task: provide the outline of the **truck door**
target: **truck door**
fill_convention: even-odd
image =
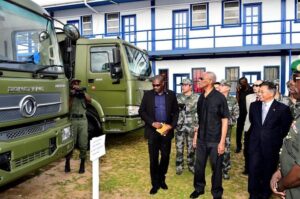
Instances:
[[[88,82],[88,91],[94,100],[95,99],[102,107],[106,118],[107,117],[112,116],[112,117],[123,116],[125,115],[125,82],[124,77],[120,79],[120,83],[114,85],[110,75],[110,64],[113,63],[113,49],[118,47],[114,44],[112,45],[91,46],[89,49],[89,57],[87,60],[87,71],[86,71]]]

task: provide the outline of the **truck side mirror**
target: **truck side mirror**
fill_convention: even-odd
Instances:
[[[64,33],[72,40],[75,40],[75,42],[78,38],[79,40],[80,35],[79,31],[76,26],[75,26],[72,24],[65,24],[63,28]]]
[[[119,83],[121,78],[122,78],[122,74],[121,61],[120,51],[119,48],[113,48],[113,63],[111,63],[110,68],[111,78],[117,80],[112,83],[117,84]]]

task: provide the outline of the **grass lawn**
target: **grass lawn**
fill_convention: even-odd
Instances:
[[[149,163],[147,143],[143,136],[143,130],[138,131],[122,135],[108,135],[106,141],[106,155],[101,158],[100,165],[100,194],[101,198],[120,198],[124,199],[141,198],[181,199],[188,198],[193,189],[193,176],[186,168],[182,175],[176,175],[175,170],[175,149],[174,138],[172,147],[170,164],[166,179],[169,189],[165,190],[160,189],[156,195],[152,196],[148,193],[151,187],[149,169]],[[230,180],[223,181],[224,192],[223,199],[244,199],[248,198],[247,187],[247,176],[242,175],[244,161],[242,153],[236,154],[231,152],[232,168],[230,171]],[[199,198],[213,198],[210,192],[211,182],[211,173],[209,163],[206,172],[206,194]],[[232,134],[232,151],[234,151],[235,146],[235,129]]]

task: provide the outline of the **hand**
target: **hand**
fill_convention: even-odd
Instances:
[[[152,127],[157,128],[155,129],[159,129],[162,128],[162,124],[159,122],[153,122],[152,125]]]
[[[167,128],[163,134],[165,137],[166,135],[172,128],[172,126],[168,124],[165,124],[165,125]]]
[[[193,144],[193,148],[196,148],[197,144],[197,136],[194,136],[192,146]]]
[[[218,155],[222,155],[225,151],[225,143],[221,142],[218,144]]]
[[[278,196],[283,199],[285,198],[285,194],[284,190],[283,192],[278,192],[277,189],[277,183],[282,177],[280,170],[278,169],[273,175],[270,181],[270,187],[274,194]]]

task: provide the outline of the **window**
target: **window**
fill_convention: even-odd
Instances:
[[[206,28],[208,25],[208,5],[207,3],[203,3],[201,4],[197,4],[191,5],[191,29],[204,28],[202,27]]]
[[[264,69],[264,80],[272,81],[278,79],[279,79],[279,66],[266,66]]]
[[[223,1],[223,6],[222,4],[223,12],[222,10],[223,15],[222,18],[222,22],[223,26],[227,26],[238,25],[240,24],[240,1],[238,0],[234,0],[236,1]]]
[[[90,54],[91,58],[91,71],[97,73],[102,72],[106,72],[110,71],[110,64],[114,63],[113,56],[113,49],[118,47],[114,46],[106,46],[104,47],[95,47],[91,48]]]
[[[168,69],[159,69],[159,75],[163,76],[164,77],[165,87],[166,88],[168,89],[169,87],[169,74],[168,76],[169,72]]]
[[[193,68],[192,70],[192,74],[193,88],[193,92],[196,93],[202,93],[203,91],[204,90],[200,88],[198,84],[199,78],[203,76],[201,75],[205,72],[205,68]]]
[[[120,32],[119,29],[120,21],[120,17],[119,13],[108,13],[105,15],[106,25],[106,34],[118,34]]]
[[[225,79],[231,82],[232,83],[230,92],[235,92],[236,90],[237,85],[239,77],[239,67],[226,67],[225,70]]]
[[[82,19],[82,35],[91,35],[93,34],[92,25],[92,16],[90,15],[88,16],[83,16]]]
[[[39,34],[37,31],[25,31],[23,32],[17,32],[15,35],[17,61],[26,61],[30,60],[34,53],[37,52],[38,52],[38,48],[39,40],[38,42]]]
[[[295,9],[295,14],[296,16],[295,17],[297,21],[300,21],[300,0],[296,0],[296,6],[295,7],[296,11]]]

